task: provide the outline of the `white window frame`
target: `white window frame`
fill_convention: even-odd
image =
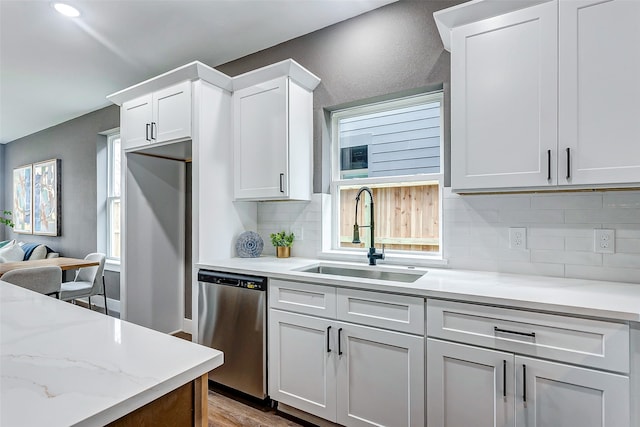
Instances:
[[[120,139],[120,132],[108,134],[107,139],[107,189],[106,212],[106,225],[105,229],[106,233],[106,244],[107,260],[113,264],[120,264],[120,258],[110,255],[113,253],[112,249],[111,211],[112,213],[111,207],[115,201],[120,201],[120,205],[122,207],[121,196],[115,196],[113,190],[114,173],[113,169],[114,163],[114,150],[113,145],[116,140]],[[122,190],[120,187],[120,195],[122,194]]]
[[[443,214],[442,203],[444,188],[444,111],[443,107],[444,95],[442,91],[438,91],[406,97],[334,111],[331,115],[331,176],[330,191],[331,221],[329,229],[330,239],[325,234],[322,256],[328,258],[338,258],[348,260],[359,260],[366,259],[367,248],[344,248],[339,246],[339,237],[340,219],[340,198],[338,190],[340,186],[371,186],[377,184],[395,183],[400,184],[438,183],[439,189],[439,252],[429,252],[390,250],[385,251],[385,262],[393,264],[440,265],[447,263],[443,258]],[[439,173],[384,177],[340,179],[340,154],[338,121],[343,118],[385,111],[391,109],[409,107],[436,101],[440,103],[441,112],[440,117],[440,166]]]

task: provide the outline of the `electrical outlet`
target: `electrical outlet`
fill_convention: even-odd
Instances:
[[[291,227],[291,231],[294,235],[295,236],[295,240],[302,241],[303,239],[303,227],[301,226],[293,226],[295,227]]]
[[[599,253],[615,253],[615,230],[611,229],[594,229],[594,252]]]
[[[513,250],[526,250],[527,246],[526,237],[526,228],[511,227],[509,230],[509,248]]]

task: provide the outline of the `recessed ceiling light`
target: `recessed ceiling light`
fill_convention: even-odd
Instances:
[[[75,8],[67,4],[63,3],[54,3],[53,6],[59,13],[68,17],[76,17],[80,16],[80,12]]]

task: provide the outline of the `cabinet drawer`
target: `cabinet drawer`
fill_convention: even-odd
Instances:
[[[330,318],[335,318],[336,314],[336,287],[273,279],[269,281],[269,307],[307,314]]]
[[[358,290],[354,289],[337,288],[337,318],[340,320],[420,335],[424,335],[424,298]]]
[[[629,373],[629,326],[625,324],[577,318],[471,304],[429,299],[427,303],[427,332],[428,336],[522,354],[625,373]]]

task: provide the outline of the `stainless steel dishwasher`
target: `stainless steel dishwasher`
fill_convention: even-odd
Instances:
[[[209,379],[221,384],[258,398],[263,399],[267,397],[266,376],[266,298],[267,278],[203,270],[199,270],[198,275],[199,288],[198,305],[198,343],[224,352],[224,364],[209,373]]]

